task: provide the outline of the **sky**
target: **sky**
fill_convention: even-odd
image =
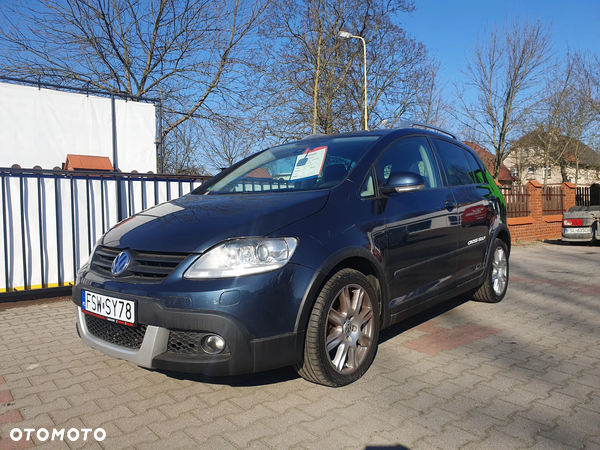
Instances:
[[[565,55],[568,47],[573,51],[589,51],[600,55],[600,0],[415,0],[417,10],[409,15],[405,14],[401,17],[402,26],[419,41],[423,42],[442,65],[442,74],[448,83],[459,82],[464,79],[458,68],[465,63],[471,47],[479,35],[483,37],[485,30],[495,23],[501,25],[503,21],[515,18],[541,19],[542,23],[551,26],[553,38],[553,50],[559,56]]]

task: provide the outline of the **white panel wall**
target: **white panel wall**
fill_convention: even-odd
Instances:
[[[108,156],[113,163],[112,109],[110,99],[102,97],[6,83],[0,83],[0,167],[10,167],[17,163],[23,168],[32,168],[37,165],[45,169],[52,169],[64,163],[68,154]],[[156,125],[155,108],[153,104],[120,100],[115,100],[117,131],[117,161],[119,169],[124,172],[136,171],[143,173],[150,171],[156,172]]]

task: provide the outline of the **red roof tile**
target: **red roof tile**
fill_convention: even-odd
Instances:
[[[99,156],[80,155],[68,154],[65,164],[65,170],[98,170],[113,171],[113,166],[109,157]]]

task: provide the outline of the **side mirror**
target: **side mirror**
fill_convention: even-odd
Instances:
[[[413,172],[392,172],[390,175],[385,185],[380,188],[381,192],[387,195],[395,193],[409,192],[419,190],[425,188],[425,181],[421,175]]]

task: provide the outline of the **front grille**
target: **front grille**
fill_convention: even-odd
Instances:
[[[110,343],[128,348],[137,349],[141,347],[147,327],[146,325],[140,325],[137,327],[132,327],[119,324],[92,316],[88,314],[85,314],[86,325],[89,332],[96,337]]]
[[[160,282],[173,272],[178,265],[189,256],[188,254],[172,253],[160,253],[140,252],[128,249],[131,259],[128,269],[117,277],[122,278],[131,279],[148,283],[156,283]],[[92,258],[92,268],[97,271],[105,275],[113,276],[111,270],[112,264],[117,255],[123,251],[122,249],[98,246]]]
[[[202,333],[189,331],[171,330],[169,336],[167,352],[171,353],[186,354],[202,354],[204,353],[200,345],[201,340],[207,333]]]

